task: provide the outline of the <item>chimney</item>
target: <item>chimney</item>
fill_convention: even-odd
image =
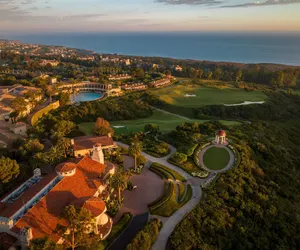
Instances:
[[[109,134],[108,132],[107,136],[111,138],[112,137],[110,132]]]

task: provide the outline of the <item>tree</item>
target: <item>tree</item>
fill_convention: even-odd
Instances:
[[[58,99],[59,99],[60,106],[64,106],[70,104],[71,100],[70,97],[70,93],[65,92],[61,92],[59,95]]]
[[[59,120],[53,127],[53,129],[51,129],[51,135],[52,139],[54,139],[58,140],[58,138],[64,137],[68,135],[76,126],[77,125],[73,122],[68,120]]]
[[[118,171],[117,173],[113,175],[110,181],[110,183],[114,188],[118,190],[118,199],[120,205],[121,203],[121,191],[125,189],[126,189],[129,177],[128,173],[124,171]]]
[[[207,73],[207,79],[210,80],[212,79],[213,75],[214,74],[210,71],[208,72]]]
[[[32,156],[36,153],[41,152],[44,150],[44,145],[40,143],[38,139],[32,139],[28,141],[27,141],[24,145],[20,147],[19,152],[20,150],[21,155],[26,156]]]
[[[73,250],[77,247],[89,245],[94,238],[89,233],[93,227],[94,229],[95,222],[93,217],[91,213],[87,209],[83,208],[78,208],[72,205],[65,208],[61,216],[60,222],[58,224],[55,231],[59,236],[63,238],[65,244]]]
[[[47,237],[43,238],[39,238],[31,240],[30,243],[29,250],[54,250],[63,249],[62,246],[57,245]]]
[[[217,68],[214,73],[215,79],[218,80],[221,78],[222,74],[223,73],[221,68]]]
[[[239,70],[237,71],[236,72],[235,76],[236,82],[239,82],[242,78],[242,72],[243,71]]]
[[[18,116],[18,113],[15,111],[14,111],[10,113],[9,116],[11,119],[12,124],[16,123],[16,120]]]
[[[134,157],[134,167],[136,171],[137,160],[136,162],[138,156],[140,155],[142,150],[142,146],[141,142],[137,141],[133,141],[135,142],[132,142],[128,149],[128,153],[133,157]]]
[[[150,134],[155,135],[159,132],[159,126],[155,124],[147,124],[146,126],[145,124],[144,131],[145,133],[149,132]]]
[[[112,136],[114,132],[114,131],[111,127],[109,123],[109,122],[104,119],[100,117],[98,117],[96,121],[93,129],[93,133],[96,135],[108,135],[110,133]]]
[[[22,112],[26,111],[27,107],[27,103],[24,97],[16,97],[12,102],[11,106],[12,106],[13,110],[14,108],[15,110],[18,115],[24,113]]]
[[[0,159],[0,182],[4,183],[8,183],[9,182],[13,179],[19,175],[20,171],[19,165],[17,164],[16,160],[11,160],[13,159],[7,158],[2,156]]]
[[[201,80],[202,79],[204,72],[200,67],[198,70],[198,76]]]

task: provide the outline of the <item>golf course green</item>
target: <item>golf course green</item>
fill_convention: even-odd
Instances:
[[[171,105],[178,106],[178,107],[195,108],[210,105],[235,104],[242,103],[245,101],[265,101],[268,97],[261,91],[247,91],[243,89],[229,87],[221,89],[217,88],[213,88],[203,87],[196,85],[175,85],[165,88],[151,90],[150,93],[155,95],[159,97],[159,99]]]
[[[194,119],[189,120],[182,118],[172,114],[168,114],[158,110],[154,110],[153,115],[150,117],[142,119],[133,120],[111,121],[110,124],[114,129],[116,134],[128,134],[134,132],[144,131],[144,126],[147,124],[155,124],[159,126],[161,132],[167,133],[175,129],[177,125],[181,124],[185,122],[195,122],[202,123],[208,120],[192,120]],[[92,134],[92,131],[94,124],[92,121],[87,123],[82,123],[78,125],[81,131],[87,135]],[[221,121],[220,122],[227,126],[239,125],[241,123],[234,121]]]

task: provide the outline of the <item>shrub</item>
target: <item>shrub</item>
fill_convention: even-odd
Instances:
[[[195,150],[198,145],[199,144],[188,144],[190,145],[181,146],[178,148],[178,152],[180,152],[186,154],[188,156],[192,156]]]
[[[171,161],[176,163],[177,164],[181,164],[187,161],[187,155],[182,153],[176,152],[170,157],[170,159]]]
[[[175,186],[174,185],[173,183],[169,182],[165,184],[165,187],[163,196],[161,196],[159,200],[155,203],[150,206],[150,207],[148,206],[150,211],[154,210],[160,207],[161,206],[170,199],[174,191]]]
[[[184,182],[187,180],[184,177],[175,171],[165,166],[155,162],[153,162],[150,168],[155,169],[159,170],[157,171],[163,171],[168,173],[166,174],[169,174],[168,178],[172,177],[173,178],[180,181]]]

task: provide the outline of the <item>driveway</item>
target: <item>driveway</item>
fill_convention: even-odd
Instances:
[[[121,218],[122,214],[126,212],[130,212],[134,214],[132,215],[137,215],[150,212],[147,205],[155,200],[161,196],[163,192],[164,188],[164,181],[157,175],[151,171],[146,167],[144,167],[140,175],[133,175],[130,180],[133,184],[133,185],[138,187],[133,191],[124,190],[124,200],[123,204],[121,208],[113,219],[114,223],[115,223]],[[127,159],[124,161],[124,165],[131,164],[131,160],[129,156],[123,156]]]

